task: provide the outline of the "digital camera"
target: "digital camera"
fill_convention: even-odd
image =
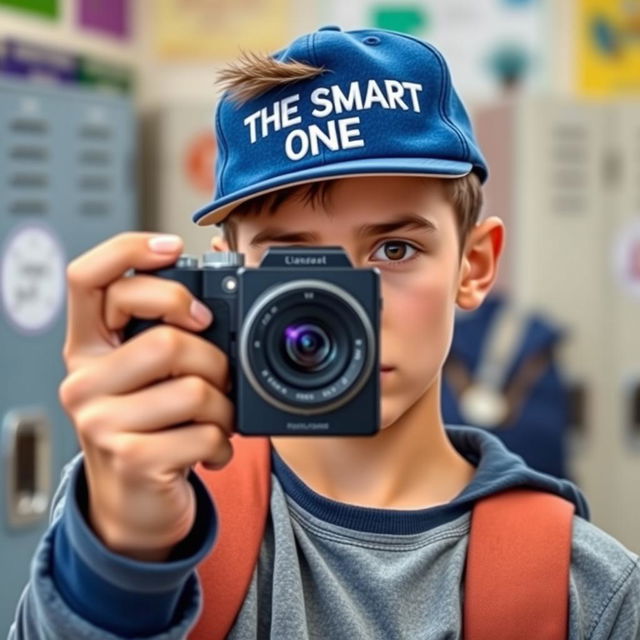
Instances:
[[[179,281],[212,311],[214,319],[209,327],[198,334],[218,346],[228,356],[232,386],[229,396],[235,405],[236,431],[244,435],[373,435],[379,430],[380,405],[379,323],[381,304],[379,271],[374,268],[354,268],[342,247],[310,247],[289,246],[268,248],[258,268],[244,267],[244,254],[233,252],[205,252],[200,266],[196,257],[183,254],[172,267],[144,273]],[[125,328],[122,336],[127,339],[160,322],[133,318]]]

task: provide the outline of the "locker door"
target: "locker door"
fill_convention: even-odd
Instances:
[[[600,106],[562,99],[540,98],[523,102],[518,113],[518,143],[515,151],[518,161],[515,210],[516,228],[510,237],[515,240],[515,297],[526,307],[547,311],[558,323],[573,329],[561,353],[564,366],[573,382],[583,387],[586,401],[584,435],[574,440],[571,467],[574,477],[586,493],[590,503],[594,522],[608,530],[615,517],[615,506],[611,503],[612,480],[610,469],[618,445],[611,436],[611,417],[607,401],[607,390],[609,350],[605,338],[612,335],[607,316],[611,301],[608,273],[607,235],[611,224],[611,215],[604,200],[603,161],[607,133]]]
[[[609,432],[615,446],[615,458],[610,470],[612,478],[612,494],[610,498],[616,512],[609,528],[612,534],[637,553],[640,548],[640,513],[637,508],[637,488],[640,484],[640,102],[610,104],[606,109],[607,128],[611,133],[609,183],[607,191],[610,233],[608,247],[611,304],[607,312],[611,329],[610,338],[611,351],[607,393],[608,413],[611,417]]]
[[[0,550],[5,578],[0,587],[0,628],[8,629],[19,594],[26,580],[30,556],[40,537],[46,518],[50,493],[60,458],[73,452],[71,436],[56,402],[56,384],[62,377],[60,349],[64,328],[64,265],[66,257],[63,236],[55,224],[52,204],[55,198],[54,169],[57,162],[54,123],[61,114],[59,103],[48,96],[14,83],[3,83],[0,87],[0,178],[2,182],[2,208],[0,212],[1,270],[2,303],[0,307],[0,420],[2,456]]]
[[[640,238],[630,249],[631,235],[640,233],[640,104],[636,102],[608,104],[546,97],[521,99],[499,107],[482,107],[477,118],[491,168],[503,174],[489,191],[488,212],[507,212],[507,237],[511,260],[502,266],[510,271],[502,277],[517,304],[546,312],[572,331],[561,353],[562,363],[572,382],[584,389],[584,422],[571,439],[570,471],[589,499],[594,522],[636,551],[640,537],[640,520],[633,491],[640,479]],[[637,279],[634,287],[621,285],[621,270]]]
[[[66,326],[66,287],[64,270],[68,261],[108,236],[138,226],[133,175],[134,123],[130,100],[117,96],[103,96],[79,89],[38,86],[16,80],[0,80],[0,237],[2,273],[0,281],[0,444],[4,468],[0,483],[0,563],[5,577],[0,587],[0,628],[8,630],[18,599],[27,581],[31,556],[46,526],[51,489],[57,485],[62,467],[78,449],[75,433],[58,400],[58,387],[65,373],[61,354]]]

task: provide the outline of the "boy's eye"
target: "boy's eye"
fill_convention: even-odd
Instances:
[[[378,259],[383,261],[396,262],[406,261],[414,256],[418,250],[407,242],[401,241],[388,241],[383,243],[374,254],[374,259]]]

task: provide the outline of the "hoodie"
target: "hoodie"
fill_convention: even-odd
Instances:
[[[393,510],[355,506],[330,500],[305,485],[272,448],[272,488],[269,516],[257,564],[246,596],[228,638],[235,640],[251,638],[269,639],[355,638],[388,640],[394,638],[461,638],[464,567],[472,506],[479,498],[513,487],[532,487],[561,495],[575,504],[570,582],[569,638],[640,640],[640,570],[637,556],[590,522],[586,499],[573,483],[531,470],[520,457],[508,451],[496,436],[478,428],[449,426],[445,429],[454,447],[477,468],[472,481],[449,503],[419,510]],[[105,548],[87,525],[87,490],[81,453],[66,466],[51,509],[51,522],[33,557],[30,579],[19,601],[9,638],[63,638],[108,640],[143,637],[153,640],[184,638],[197,619],[203,597],[194,569],[215,544],[216,516],[210,494],[193,471],[188,476],[196,491],[198,514],[193,530],[164,563],[143,563],[119,556]]]

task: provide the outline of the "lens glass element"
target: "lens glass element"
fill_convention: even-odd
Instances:
[[[321,327],[315,324],[293,324],[286,327],[283,337],[284,341],[285,353],[293,364],[306,371],[317,371],[327,366],[333,358],[335,350],[333,341]]]

